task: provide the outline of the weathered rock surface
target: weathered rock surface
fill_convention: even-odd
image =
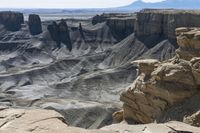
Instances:
[[[199,84],[200,86],[199,77],[199,58],[194,58],[190,61],[186,60],[187,54],[184,56],[177,56],[177,57],[161,63],[155,60],[146,60],[134,61],[133,63],[138,64],[138,77],[130,87],[122,94],[120,98],[124,103],[123,107],[124,111],[123,118],[129,122],[142,123],[150,123],[162,119],[164,112],[178,104],[186,101],[195,95],[199,92]],[[190,53],[190,50],[193,51],[192,49],[198,49],[199,44],[198,43],[199,38],[194,38],[196,39],[195,43],[193,40],[194,36],[200,31],[195,28],[182,28],[177,30],[178,39],[178,43],[180,46],[180,50],[185,49],[191,56],[189,57],[194,57],[199,55]],[[198,125],[199,121],[198,115],[194,113],[191,117],[189,115],[186,119],[193,125]],[[200,109],[197,106],[197,110]]]
[[[48,25],[47,28],[50,33],[51,37],[56,43],[60,45],[59,31],[59,28],[56,22],[55,21],[51,23],[53,24]]]
[[[70,52],[72,49],[72,44],[70,38],[68,27],[65,21],[63,20],[61,20],[61,23],[60,21],[58,25],[56,22],[51,23],[53,24],[48,25],[48,27],[47,28],[50,33],[53,40],[57,43],[59,48],[62,46],[60,46],[62,42],[63,43],[67,46],[67,47],[69,50]]]
[[[20,30],[22,22],[23,24],[24,22],[24,18],[22,13],[16,12],[6,11],[2,11],[4,12],[0,12],[0,23],[4,25],[6,29],[12,31],[16,31]]]
[[[135,19],[135,14],[118,14],[112,13],[114,14],[107,14],[97,15],[93,17],[92,22],[93,25],[104,22],[106,22],[106,23],[109,27],[110,28],[112,33],[114,37],[118,39],[118,41],[122,40],[123,39],[134,32],[134,28],[136,17]]]
[[[192,125],[193,126],[200,127],[200,111],[198,111],[196,112],[190,116],[186,116],[183,121],[188,124]]]
[[[159,37],[164,37],[172,39],[176,39],[175,29],[179,27],[196,27],[200,26],[199,20],[200,14],[199,12],[182,10],[162,10],[146,9],[137,13],[137,19],[135,28],[135,32],[139,37],[141,36],[146,37],[148,38],[152,36]]]
[[[199,57],[200,55],[200,28],[186,28],[182,27],[184,28],[178,28],[176,29],[177,39],[177,40],[179,46],[179,50],[178,48],[177,53],[180,57],[181,58],[186,60],[190,60],[194,57]]]
[[[102,130],[105,130],[111,132],[111,131],[119,133],[199,133],[200,131],[200,129],[183,123],[175,121],[171,121],[163,124],[152,124],[136,125],[120,124],[116,124],[109,126],[103,127]]]
[[[71,42],[68,28],[67,24],[64,20],[60,20],[62,21],[58,24],[59,29],[59,33],[60,41],[61,42],[65,44],[69,50],[70,52],[72,50],[72,46]]]
[[[190,133],[199,133],[200,129],[198,128],[187,125],[180,122],[176,122],[174,121],[163,124],[156,124],[138,125],[116,124],[101,128],[101,129],[92,130],[88,130],[75,127],[71,127],[67,125],[64,121],[64,117],[58,113],[52,110],[32,109],[13,109],[4,107],[0,107],[0,132],[5,133],[14,133],[12,132],[19,133],[114,133],[118,132],[139,133],[149,132],[154,133],[167,133],[171,132],[176,133],[185,132]]]
[[[121,95],[121,99],[124,103],[124,118],[128,120],[131,119],[135,120],[140,123],[150,123],[152,122],[161,116],[165,109],[192,96],[197,92],[197,87],[195,81],[193,77],[192,70],[188,62],[181,60],[180,63],[176,63],[171,62],[163,63],[157,66],[156,65],[152,66],[149,65],[151,71],[148,71],[139,67],[140,72],[141,72],[137,79],[136,79],[131,87],[126,92]],[[138,65],[141,66],[143,65]]]
[[[37,35],[41,33],[42,31],[41,19],[40,19],[39,15],[34,14],[30,14],[29,17],[28,23],[30,32],[32,35]]]
[[[31,109],[9,109],[2,107],[0,109],[0,132],[3,133],[110,133],[110,132],[98,130],[87,130],[74,127],[70,127],[65,123],[64,122],[64,117],[58,113],[52,110]]]

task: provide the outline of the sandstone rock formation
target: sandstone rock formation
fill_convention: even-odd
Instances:
[[[178,37],[177,36],[177,41],[180,47],[179,48],[177,51],[177,53],[180,57],[181,58],[186,60],[190,60],[194,57],[200,57],[200,28],[177,28],[176,30],[176,34]]]
[[[6,29],[12,31],[16,31],[20,30],[22,22],[23,24],[24,22],[24,18],[22,13],[16,12],[6,11],[2,11],[4,12],[0,12],[0,23],[4,25]]]
[[[73,127],[69,127],[64,121],[64,120],[63,116],[56,112],[51,110],[31,109],[9,109],[4,107],[0,107],[0,132],[3,133],[110,133],[110,132],[98,130],[87,130]]]
[[[69,50],[70,51],[72,50],[72,46],[70,38],[69,31],[68,27],[65,21],[64,20],[60,20],[62,21],[58,24],[55,22],[53,22],[50,26],[49,24],[47,28],[50,33],[52,38],[58,45],[58,47],[62,47],[60,46],[62,42],[63,43],[67,46],[67,47]]]
[[[37,35],[41,33],[42,31],[41,20],[39,16],[39,15],[34,14],[30,14],[29,17],[28,22],[30,33],[33,35]]]
[[[199,133],[200,131],[200,129],[196,127],[191,126],[184,123],[179,122],[175,121],[171,121],[166,123],[160,124],[155,124],[151,123],[153,124],[136,125],[121,124],[115,124],[108,126],[102,128],[102,130],[108,131],[111,132],[111,131],[117,133]]]
[[[148,132],[155,133],[170,133],[168,132],[178,133],[182,132],[187,133],[199,133],[200,129],[195,127],[193,127],[183,123],[174,121],[163,124],[156,124],[138,125],[116,124],[104,127],[100,129],[90,130],[83,129],[75,127],[71,127],[66,124],[62,115],[52,110],[32,109],[13,109],[5,107],[0,107],[0,132],[3,133],[117,133],[115,132],[124,133],[150,133]]]
[[[195,28],[179,28],[177,31],[178,38],[177,36],[178,43],[180,47],[177,57],[171,59],[167,61],[161,62],[154,60],[143,60],[132,62],[138,64],[138,77],[130,87],[124,92],[122,94],[120,98],[124,103],[123,107],[124,111],[123,114],[123,118],[129,122],[140,123],[150,123],[158,120],[162,118],[163,114],[166,110],[179,103],[183,102],[187,100],[199,92],[199,84],[200,86],[199,77],[199,58],[194,58],[190,61],[191,57],[199,56],[199,54],[190,53],[190,51],[198,51],[198,47],[199,45],[198,40],[198,35],[199,29]],[[198,119],[192,118],[199,115],[193,115],[191,119],[195,119],[195,123],[199,123]],[[181,51],[184,50],[190,54],[185,54]],[[191,125],[195,125],[194,123]]]

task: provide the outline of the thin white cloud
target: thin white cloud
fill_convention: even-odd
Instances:
[[[0,0],[0,7],[7,8],[98,8],[111,7],[115,7],[120,6],[127,5],[131,3],[136,0]]]
[[[141,0],[144,2],[152,3],[164,1],[166,0]]]
[[[133,2],[138,0],[0,0],[0,8],[102,8],[117,7],[131,4]],[[145,2],[155,2],[160,1],[162,0],[142,0]]]

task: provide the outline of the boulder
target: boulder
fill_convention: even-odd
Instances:
[[[4,11],[0,12],[0,23],[4,25],[7,30],[13,31],[17,31],[21,29],[21,24],[24,23],[24,18],[22,13],[16,12],[7,11]]]
[[[33,35],[37,35],[41,33],[42,31],[41,19],[40,19],[39,15],[34,14],[30,14],[29,17],[28,22],[30,33]]]

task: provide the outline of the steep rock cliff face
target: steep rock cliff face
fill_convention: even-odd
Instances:
[[[179,27],[196,27],[200,26],[199,20],[200,16],[200,14],[198,11],[180,10],[174,10],[166,9],[168,10],[156,9],[145,9],[133,14],[108,14],[96,15],[92,20],[92,24],[94,25],[99,23],[106,22],[112,32],[113,35],[120,40],[121,40],[129,35],[134,32],[139,40],[143,42],[147,47],[151,48],[155,46],[157,44],[166,39],[170,40],[175,46],[177,46],[176,42],[176,38],[175,29]]]
[[[56,21],[52,22],[52,24],[48,25],[47,28],[50,33],[52,40],[54,40],[59,46],[60,44],[59,32],[59,28],[56,22],[54,22]]]
[[[28,23],[30,32],[32,35],[36,35],[41,33],[42,31],[41,20],[39,16],[39,15],[34,14],[30,14],[29,17]]]
[[[58,25],[56,22],[51,23],[53,24],[48,25],[48,27],[47,28],[50,33],[52,38],[58,45],[58,47],[62,47],[60,46],[62,42],[63,43],[67,46],[67,47],[69,50],[70,51],[72,50],[72,46],[69,33],[68,27],[65,21],[63,20],[61,20],[61,23],[60,21]]]
[[[179,56],[179,53],[176,57],[164,62],[160,62],[155,60],[142,60],[134,61],[133,63],[138,65],[138,77],[134,82],[126,91],[122,93],[120,99],[124,102],[123,109],[123,118],[129,122],[144,123],[150,123],[156,120],[162,119],[164,112],[179,103],[183,102],[187,100],[199,92],[199,84],[200,86],[199,78],[200,74],[199,73],[199,58],[194,58],[190,61],[191,60],[186,60],[187,54],[184,56]],[[185,46],[189,47],[187,52],[189,53],[197,48],[197,50],[199,45],[198,43],[199,37],[198,39],[199,28],[178,28],[177,31],[178,39],[178,43],[181,51]],[[187,40],[187,42],[183,41],[182,42],[182,38]],[[199,56],[191,53],[190,55]],[[193,48],[193,50],[189,49],[189,48]],[[197,39],[194,41],[193,39]]]
[[[107,19],[107,24],[110,28],[113,35],[119,40],[121,40],[134,32],[134,30],[135,18],[131,17],[127,18],[113,18]]]
[[[135,32],[137,36],[142,38],[142,39],[146,38],[146,40],[152,38],[154,38],[154,40],[161,38],[168,38],[172,40],[176,39],[175,30],[176,28],[181,27],[196,27],[200,26],[199,20],[200,16],[200,15],[198,12],[192,11],[172,10],[160,10],[146,9],[137,13],[137,20],[135,26]]]
[[[4,25],[6,29],[12,31],[16,31],[20,30],[22,22],[23,23],[24,23],[24,19],[23,14],[18,12],[4,11],[5,12],[0,12],[0,23]]]
[[[67,24],[64,20],[60,20],[62,21],[58,24],[59,29],[60,33],[59,31],[60,41],[65,44],[70,51],[72,50],[72,46],[71,42],[68,28]]]
[[[103,14],[101,15],[95,15],[97,16],[93,17],[92,24],[94,25],[99,23],[106,22],[106,23],[109,27],[114,37],[118,39],[118,41],[122,40],[123,39],[134,32],[134,28],[135,20],[136,20],[135,18],[135,14]]]

